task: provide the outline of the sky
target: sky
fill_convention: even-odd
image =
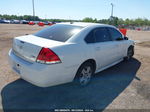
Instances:
[[[127,18],[132,19],[141,18],[145,18],[150,19],[150,0],[34,0],[35,4],[35,14],[41,18],[45,19],[73,19],[80,20],[86,17],[90,17],[100,19],[107,19],[110,17],[111,13],[111,5],[109,4],[113,3],[114,5],[114,16],[125,19]],[[31,15],[33,14],[32,9],[32,0],[0,0],[0,14],[6,14],[13,15],[11,14],[18,15]]]

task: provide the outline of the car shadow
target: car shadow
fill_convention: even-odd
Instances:
[[[9,84],[4,87],[1,93],[2,98],[2,102],[3,108],[5,112],[14,111],[22,112],[24,110],[33,110],[40,110],[50,112],[51,109],[102,109],[102,110],[106,108],[109,104],[111,104],[114,99],[127,88],[134,78],[137,79],[136,74],[141,65],[141,64],[138,60],[134,58],[127,62],[122,62],[110,68],[95,75],[91,83],[85,87],[80,87],[73,83],[69,83],[52,87],[42,88],[35,86],[21,79],[19,79]]]

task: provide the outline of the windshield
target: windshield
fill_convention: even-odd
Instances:
[[[58,24],[54,25],[53,25],[42,30],[34,34],[36,36],[48,39],[59,41],[64,42],[66,41],[71,37],[79,32],[80,32],[83,27],[70,25]]]

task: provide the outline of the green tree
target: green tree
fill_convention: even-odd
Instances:
[[[87,17],[83,19],[82,22],[94,22],[93,18]]]
[[[101,20],[97,21],[102,24],[109,24],[109,19],[103,19]]]

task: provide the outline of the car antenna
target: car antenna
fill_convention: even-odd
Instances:
[[[73,24],[73,21],[72,21],[70,16],[69,15],[70,24]]]

